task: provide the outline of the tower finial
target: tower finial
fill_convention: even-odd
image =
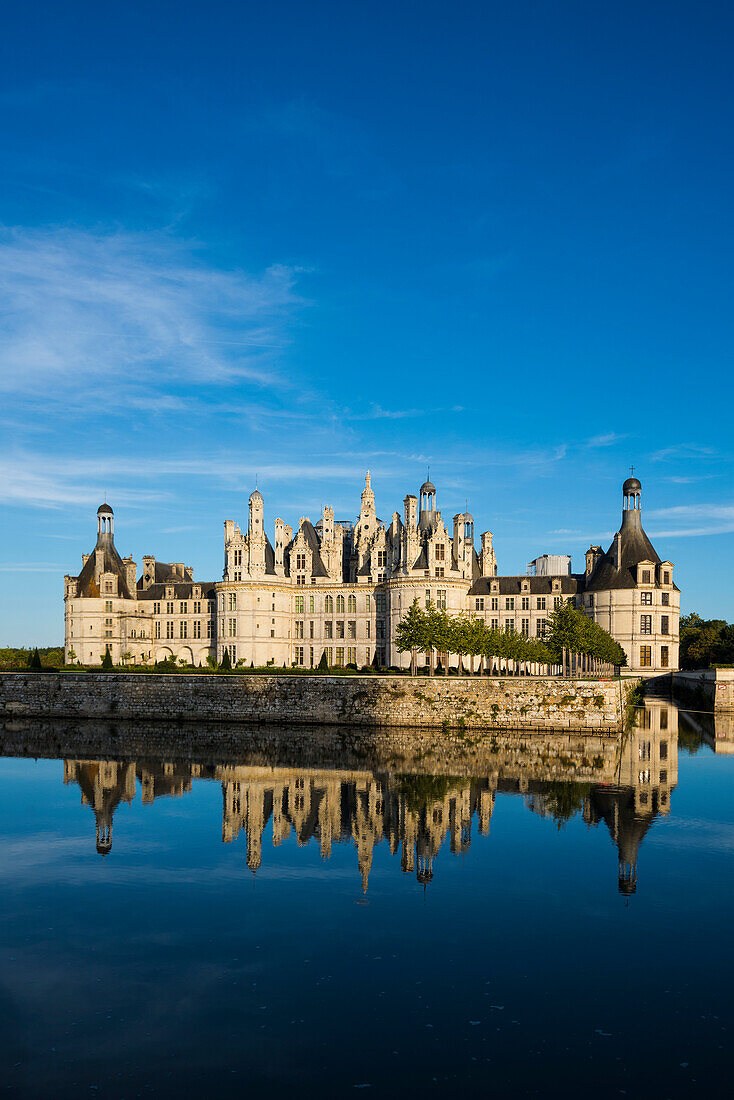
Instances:
[[[630,468],[630,474],[633,475],[634,475],[634,465],[631,465]]]

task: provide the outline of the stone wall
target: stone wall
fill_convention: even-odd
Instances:
[[[673,693],[684,702],[692,706],[696,705],[703,709],[710,708],[717,712],[734,712],[734,669],[713,669],[672,673],[672,683]]]
[[[11,717],[138,719],[176,721],[192,720],[253,723],[417,728],[618,731],[623,726],[624,694],[635,682],[538,679],[364,677],[230,676],[201,676],[78,672],[38,673],[0,673],[0,715]]]

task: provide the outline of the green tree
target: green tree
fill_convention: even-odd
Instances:
[[[101,664],[102,669],[107,670],[112,670],[114,667],[112,660],[110,651],[109,646],[106,646],[105,653],[102,659]]]
[[[231,659],[229,651],[227,648],[225,648],[222,660],[220,664],[220,670],[225,671],[230,671],[232,667]]]
[[[324,648],[319,662],[317,666],[317,672],[329,672],[329,667],[327,658],[326,649]]]
[[[42,670],[43,667],[39,653],[38,648],[35,648],[29,658],[28,664],[28,668],[35,671]]]
[[[395,639],[397,648],[401,652],[411,651],[411,675],[416,676],[416,650],[425,649],[427,642],[427,630],[426,615],[421,609],[417,598],[415,598],[406,614],[399,622],[396,628]]]

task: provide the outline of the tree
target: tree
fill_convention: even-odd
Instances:
[[[72,647],[69,651],[69,663],[73,665],[77,663],[78,659],[76,653]]]
[[[43,666],[39,654],[38,648],[35,648],[32,654],[30,655],[28,663],[28,668],[35,671],[42,670]]]
[[[449,672],[449,653],[451,649],[453,634],[451,618],[445,609],[440,609],[436,614],[435,619],[431,619],[431,636],[433,646],[441,652],[445,653],[444,675],[448,676]]]
[[[101,664],[102,669],[107,670],[112,670],[114,667],[112,660],[109,646],[106,646],[105,653],[102,659]]]
[[[232,667],[231,659],[229,651],[227,648],[225,648],[222,660],[220,664],[220,670],[225,671],[230,671]]]
[[[324,648],[319,662],[317,666],[317,672],[329,672],[329,667],[327,658],[326,649]]]
[[[704,669],[716,665],[725,665],[734,663],[734,624],[730,624],[722,619],[705,620],[694,612],[680,618],[680,665],[682,669]]]
[[[563,650],[591,655],[611,664],[623,666],[627,664],[627,658],[625,652],[609,633],[578,609],[568,602],[553,611],[549,619],[549,629],[545,639],[545,646],[556,659],[560,658]]]
[[[471,615],[466,619],[465,634],[465,641],[466,647],[471,659],[471,673],[474,674],[475,670],[474,662],[477,655],[483,658],[485,641],[488,632],[485,621],[475,616]]]
[[[406,614],[399,622],[396,629],[396,646],[400,652],[411,651],[411,675],[415,677],[416,669],[416,649],[425,649],[427,637],[426,628],[426,617],[419,605],[418,599],[415,598]]]

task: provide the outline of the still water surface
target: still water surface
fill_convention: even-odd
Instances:
[[[62,759],[34,759],[49,730],[3,728],[0,767],[0,1084],[15,1096],[282,1095],[433,1095],[564,1096],[589,1090],[601,1096],[730,1096],[733,1061],[734,921],[734,731],[710,718],[651,701],[612,760],[584,756],[594,782],[565,754],[503,745],[495,766],[475,772],[470,762],[443,760],[435,775],[425,760],[402,759],[400,767],[293,761],[227,753],[203,762],[172,748],[169,760],[120,752],[89,756],[83,730],[64,727],[58,736],[79,751]]]

